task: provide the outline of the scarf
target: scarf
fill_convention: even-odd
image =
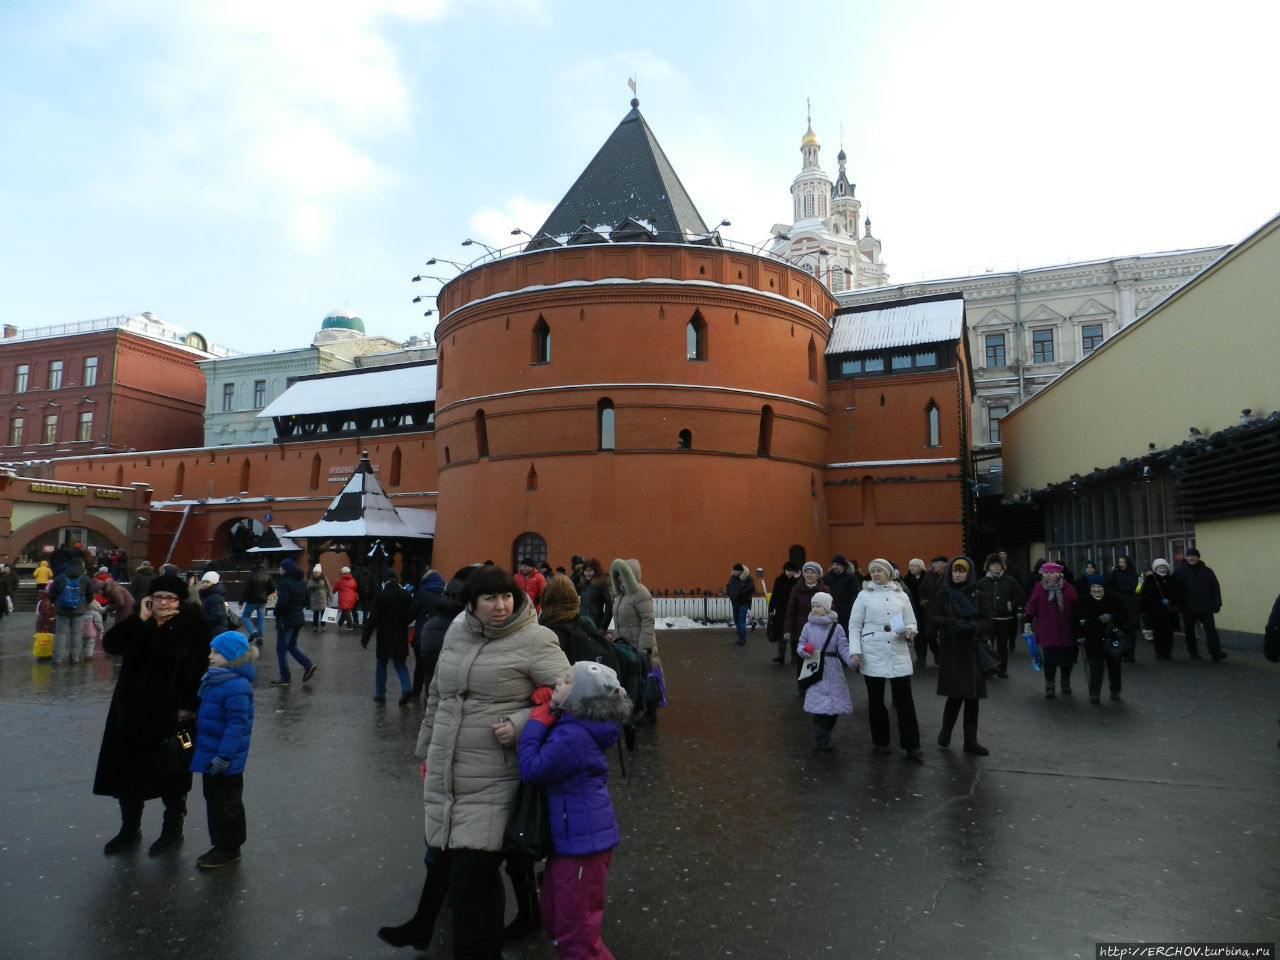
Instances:
[[[1042,584],[1050,601],[1055,602],[1060,612],[1064,610],[1063,585],[1065,581],[1061,574],[1048,574],[1044,576]],[[1050,582],[1050,578],[1054,579],[1053,583]]]
[[[974,583],[973,563],[966,557],[958,557],[949,564],[946,575],[948,595],[950,599],[951,613],[956,617],[962,619],[976,617],[978,612],[968,595]],[[952,572],[958,560],[964,560],[968,567],[966,581],[962,584],[956,584],[952,578]]]

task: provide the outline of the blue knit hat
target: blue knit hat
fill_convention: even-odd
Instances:
[[[209,645],[230,663],[237,660],[248,651],[249,644],[245,635],[237,631],[224,631],[216,636]]]

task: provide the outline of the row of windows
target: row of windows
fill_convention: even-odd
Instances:
[[[686,358],[691,361],[706,361],[708,357],[708,324],[697,310],[686,325]],[[536,364],[545,364],[551,361],[551,327],[544,318],[539,316],[532,329],[531,344],[531,363]],[[809,359],[809,379],[817,382],[817,348],[812,336],[808,345]],[[224,410],[231,410],[229,397],[233,384],[225,384],[224,389]],[[437,387],[441,386],[439,366],[437,372]]]
[[[597,401],[597,449],[601,451],[611,451],[616,449],[616,416],[613,401],[606,397]],[[772,457],[772,444],[775,414],[771,405],[765,405],[761,408],[758,426],[757,457]],[[931,398],[925,408],[925,445],[931,447],[941,447],[939,407]],[[474,425],[478,457],[491,456],[487,432],[487,419],[484,409],[479,409],[474,416]],[[693,435],[689,429],[681,429],[677,434],[675,447],[679,450],[693,450]],[[451,463],[451,450],[445,446],[445,463]]]
[[[1055,360],[1053,327],[1032,330],[1032,363],[1051,363]],[[1005,366],[1007,361],[1006,333],[995,333],[985,335],[985,359],[987,368]],[[1103,325],[1099,324],[1084,324],[1080,327],[1081,339],[1081,356],[1088,356],[1102,344],[1104,338]]]
[[[874,355],[832,358],[828,362],[828,376],[832,379],[920,370],[936,369],[941,365],[940,352],[937,348],[924,348],[920,349],[892,351]]]
[[[31,389],[31,364],[19,364],[16,369],[14,393],[25,393]],[[64,362],[60,360],[50,362],[48,368],[47,389],[52,390],[61,389],[63,385]],[[98,372],[99,361],[98,357],[89,357],[84,359],[82,385],[87,387],[96,385]]]
[[[267,389],[265,380],[255,380],[253,390],[253,402],[252,409],[263,409],[266,405],[266,399]],[[235,395],[235,384],[231,382],[223,383],[222,400],[222,412],[231,412],[235,409],[234,405]]]
[[[46,414],[43,419],[39,443],[50,444],[57,442],[58,422],[59,418],[57,414]],[[21,446],[25,441],[25,417],[12,417],[10,423],[8,442],[10,446]],[[79,414],[76,441],[87,441],[92,439],[94,412],[88,411]]]

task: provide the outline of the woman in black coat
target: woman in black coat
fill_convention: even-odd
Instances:
[[[138,612],[115,625],[103,638],[103,651],[122,658],[104,732],[92,793],[118,798],[122,821],[119,833],[105,844],[104,853],[113,854],[133,847],[141,840],[141,821],[145,800],[161,797],[165,807],[161,834],[149,849],[152,855],[180,845],[192,777],[188,770],[161,770],[156,759],[161,743],[183,723],[195,720],[200,680],[208,665],[209,635],[198,605],[185,603],[188,594],[186,582],[178,576],[159,576],[151,580],[148,596],[140,602]]]
[[[367,648],[372,636],[376,631],[375,701],[382,704],[386,698],[387,662],[391,661],[400,681],[402,690],[398,705],[405,706],[413,699],[412,682],[406,664],[408,653],[410,617],[409,611],[413,598],[410,593],[402,588],[396,570],[387,570],[383,575],[383,588],[375,595],[371,611],[365,620],[361,642],[362,648]]]
[[[1088,667],[1089,698],[1091,703],[1099,703],[1104,665],[1109,679],[1110,699],[1120,701],[1121,681],[1121,659],[1107,656],[1104,644],[1107,634],[1113,629],[1125,631],[1128,624],[1127,613],[1121,600],[1106,589],[1104,577],[1096,574],[1090,578],[1088,592],[1077,599],[1074,611],[1084,640],[1085,655]]]
[[[1178,624],[1178,614],[1181,608],[1182,594],[1180,584],[1172,577],[1169,562],[1161,557],[1152,562],[1152,571],[1144,577],[1140,600],[1142,611],[1152,632],[1157,660],[1172,660],[1173,634]]]
[[[1106,590],[1108,595],[1112,597],[1123,607],[1125,615],[1125,624],[1124,629],[1129,639],[1129,649],[1122,659],[1126,662],[1133,662],[1137,636],[1140,626],[1140,618],[1138,588],[1140,577],[1131,557],[1124,555],[1118,558],[1115,566],[1106,579]]]
[[[979,584],[972,560],[964,556],[953,559],[949,564],[945,584],[936,594],[929,607],[931,622],[936,629],[939,646],[939,674],[936,694],[946,697],[942,726],[938,739],[939,746],[948,747],[956,720],[963,706],[964,752],[984,756],[990,752],[977,741],[979,701],[987,696],[985,678],[979,666],[977,647],[992,631],[989,603]]]

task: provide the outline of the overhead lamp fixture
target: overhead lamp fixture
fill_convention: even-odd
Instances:
[[[462,243],[463,246],[478,245],[484,248],[490,255],[497,256],[497,251],[493,248],[482,242],[470,238],[466,238]]]
[[[434,257],[425,262],[429,266],[434,265],[440,262],[446,263],[454,266],[461,271],[465,271],[467,268],[466,266],[457,262],[444,258]]]

